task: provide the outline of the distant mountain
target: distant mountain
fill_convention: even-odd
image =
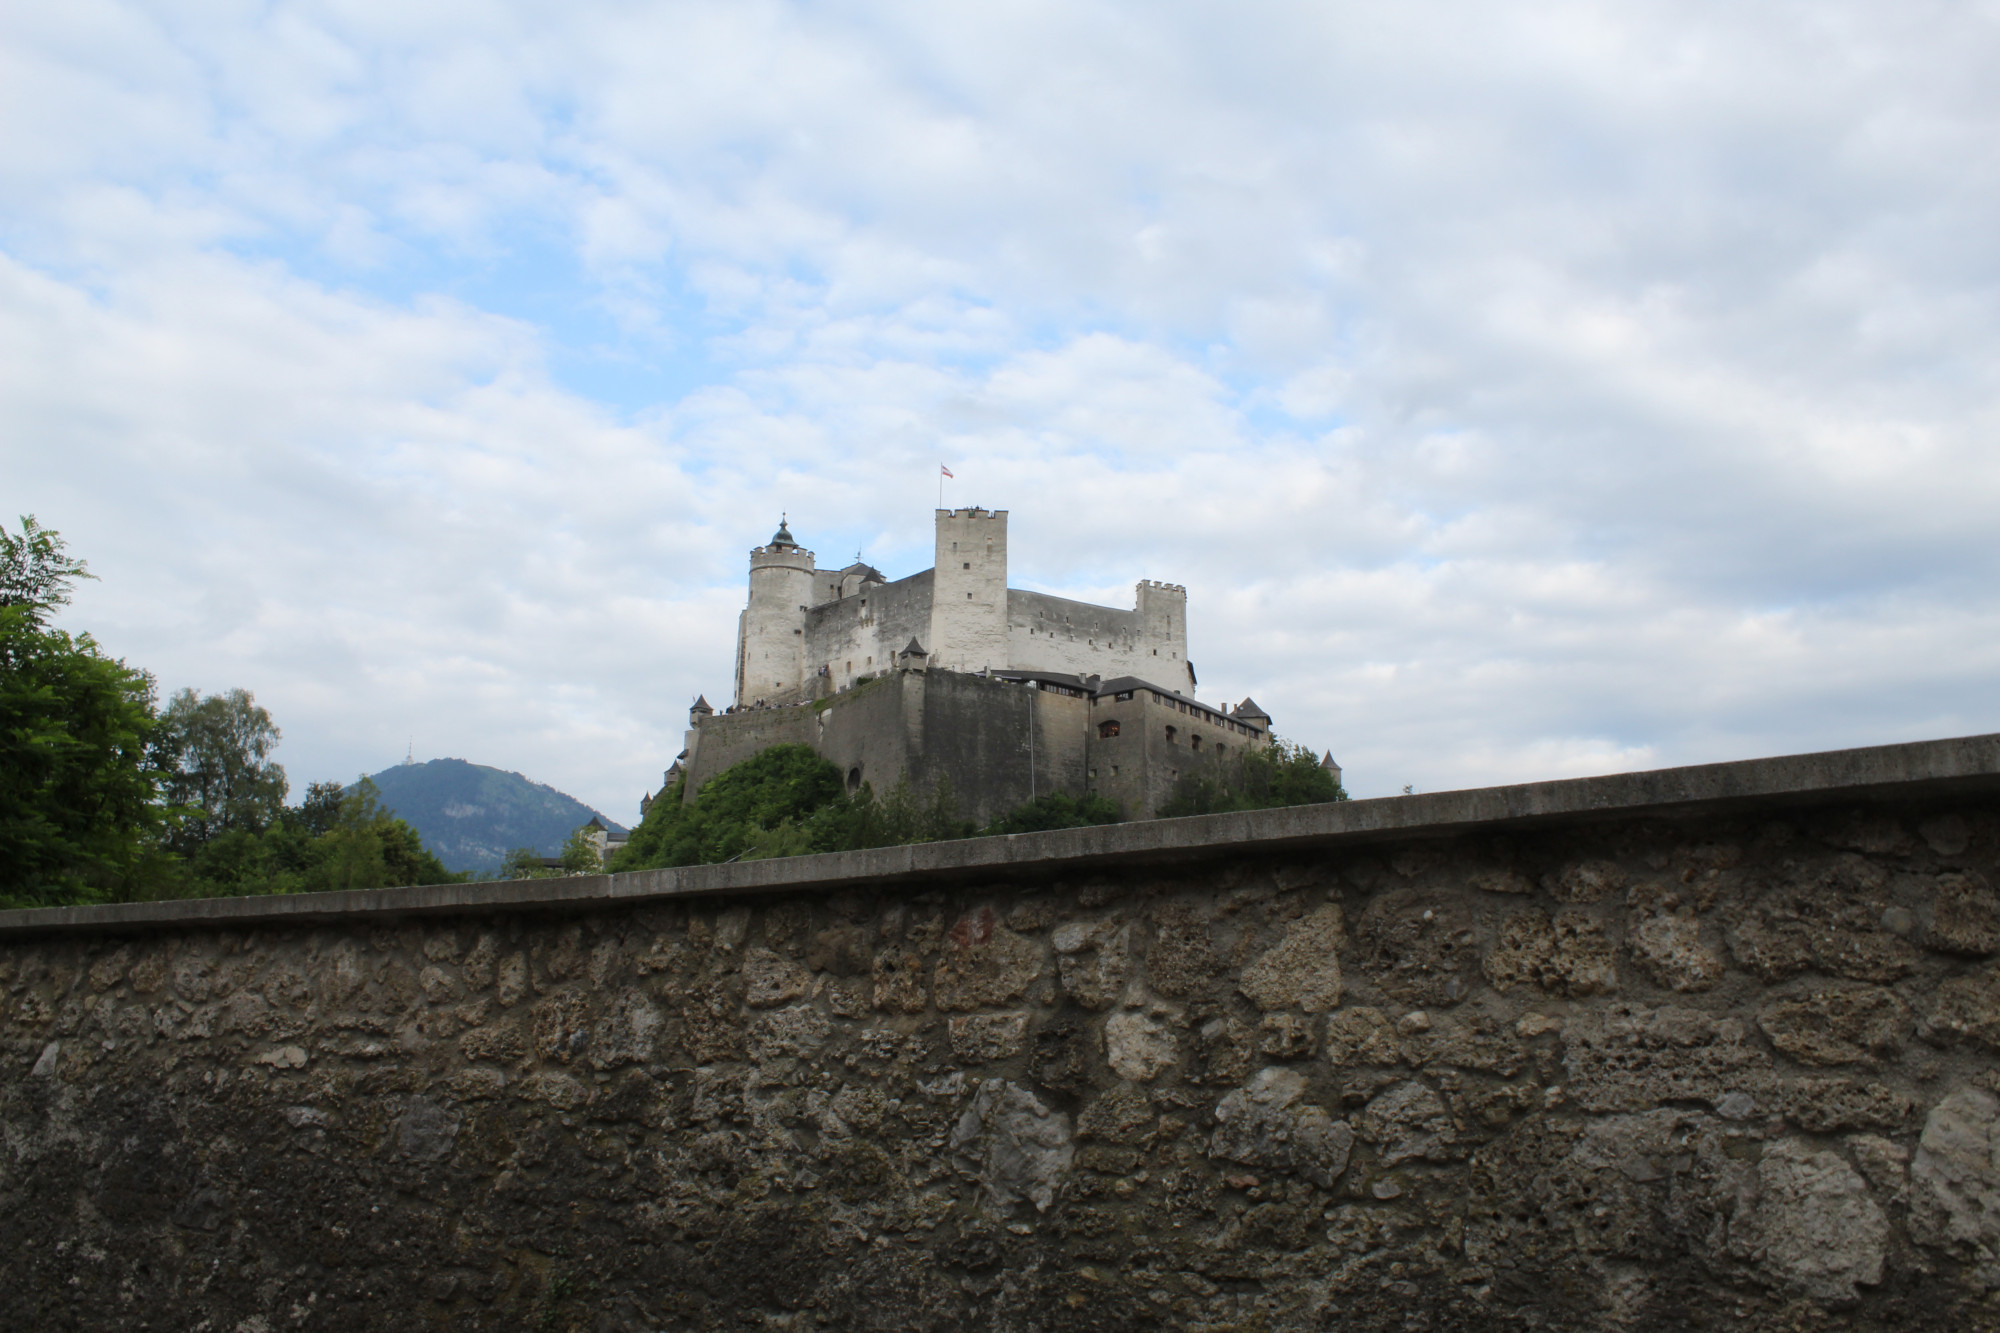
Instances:
[[[515,848],[532,847],[543,856],[556,856],[572,830],[596,817],[615,834],[624,828],[564,793],[518,774],[454,759],[438,759],[419,764],[402,764],[372,775],[383,804],[416,829],[426,844],[452,871],[496,868]]]

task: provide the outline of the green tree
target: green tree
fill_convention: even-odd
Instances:
[[[0,527],[0,905],[27,906],[96,900],[123,895],[171,870],[156,846],[160,824],[156,782],[144,759],[154,725],[152,677],[104,654],[89,634],[74,637],[45,624],[50,610],[68,604],[73,580],[90,577],[83,563],[68,557],[61,536],[26,516],[18,536]]]
[[[803,745],[785,745],[769,748],[708,780],[691,803],[682,804],[683,782],[657,797],[623,849],[613,855],[611,869],[618,870],[724,862],[744,856],[762,838],[789,821],[794,827],[825,805],[842,799],[842,778],[834,766]]]
[[[153,724],[153,683],[147,675],[103,654],[92,638],[39,627],[32,605],[0,605],[0,903],[16,907],[119,898],[171,870],[158,848],[161,819],[155,775],[145,761]]]
[[[568,875],[593,874],[601,872],[603,865],[597,842],[592,831],[600,827],[593,822],[579,826],[570,834],[559,854],[563,872]]]
[[[282,736],[280,730],[250,692],[239,688],[201,698],[188,688],[176,692],[160,715],[152,744],[153,761],[160,771],[166,799],[179,815],[171,841],[176,850],[187,854],[225,831],[261,832],[278,818],[289,786],[283,767],[270,758]]]
[[[58,532],[42,528],[32,514],[21,517],[22,532],[17,536],[0,527],[0,607],[24,608],[28,626],[38,630],[45,624],[47,612],[71,602],[71,585],[78,579],[95,579],[84,561],[69,558],[65,542]]]

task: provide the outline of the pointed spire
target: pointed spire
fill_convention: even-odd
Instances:
[[[797,544],[788,528],[788,516],[781,511],[781,522],[779,528],[771,540],[770,545],[777,546],[796,546]]]
[[[705,699],[705,695],[699,695],[690,709],[690,715],[712,715],[714,711]]]

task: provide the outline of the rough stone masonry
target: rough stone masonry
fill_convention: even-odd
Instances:
[[[8,1329],[961,1329],[1972,1329],[2000,1327],[2000,737],[1700,769],[593,880],[11,914],[0,920],[0,1325]]]

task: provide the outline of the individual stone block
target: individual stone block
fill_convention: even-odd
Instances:
[[[1858,981],[1890,983],[1914,969],[1920,956],[1914,947],[1884,926],[1885,915],[1894,905],[1886,872],[1860,856],[1848,854],[1820,862],[1786,866],[1769,888],[1739,916],[1726,938],[1736,962],[1765,981],[1778,981],[1810,969]]]
[[[1337,1007],[1343,991],[1339,952],[1345,941],[1343,914],[1338,904],[1329,903],[1287,926],[1281,941],[1244,969],[1239,985],[1243,993],[1262,1010],[1297,1009],[1313,1014]]]
[[[413,1161],[434,1162],[450,1156],[461,1124],[461,1116],[455,1111],[425,1097],[417,1096],[408,1099],[396,1125],[396,1143],[398,1154]]]
[[[1427,1031],[1404,1039],[1404,1050],[1411,1062],[1420,1066],[1447,1066],[1512,1078],[1528,1065],[1528,1052],[1510,1026],[1483,1014],[1474,1014],[1465,1018],[1444,1017]]]
[[[548,996],[536,1004],[531,1011],[531,1030],[535,1053],[541,1059],[568,1063],[583,1052],[588,1043],[587,998],[584,993],[572,990]]]
[[[1206,908],[1192,903],[1177,900],[1160,903],[1153,911],[1153,938],[1146,957],[1147,982],[1154,993],[1173,998],[1189,998],[1205,993],[1226,966],[1212,943]]]
[[[926,961],[921,951],[899,944],[879,951],[872,962],[874,1008],[892,1013],[921,1013],[929,1007],[929,996],[925,978]]]
[[[1978,1280],[1988,1287],[2000,1287],[2000,1099],[1981,1088],[1963,1088],[1945,1097],[1929,1113],[1910,1167],[1911,1206],[1909,1227],[1913,1241],[1942,1250],[1970,1263]]]
[[[1924,1037],[1942,1043],[1966,1041],[1990,1051],[2000,1051],[2000,970],[1991,969],[1975,974],[1949,978],[1939,986],[1932,1009],[1924,1024]]]
[[[1985,956],[2000,949],[2000,900],[1984,877],[1972,872],[1953,872],[1937,876],[1932,898],[1932,921],[1927,940],[1931,947],[1945,952],[1973,956]]]
[[[1448,1161],[1455,1136],[1449,1112],[1439,1095],[1424,1083],[1412,1080],[1400,1083],[1368,1102],[1354,1127],[1359,1138],[1376,1145],[1380,1161],[1385,1167],[1416,1159]]]
[[[746,1004],[753,1008],[769,1008],[792,1001],[806,994],[811,984],[811,974],[805,966],[782,957],[768,948],[754,946],[746,951],[742,965]]]
[[[1857,1286],[1875,1286],[1882,1280],[1889,1224],[1860,1176],[1835,1152],[1815,1149],[1787,1138],[1767,1147],[1757,1166],[1758,1191],[1749,1218],[1738,1223],[1732,1241],[1755,1256],[1760,1267],[1784,1284],[1828,1305],[1849,1305],[1858,1298]]]
[[[1107,1060],[1113,1070],[1122,1078],[1138,1082],[1149,1081],[1178,1061],[1178,1045],[1170,1021],[1170,1012],[1163,1006],[1154,1006],[1150,1010],[1122,1009],[1105,1020],[1104,1037]]]
[[[1711,989],[1726,971],[1723,959],[1703,944],[1701,921],[1687,910],[1641,916],[1629,922],[1627,943],[1629,951],[1656,983],[1679,992],[1696,992]]]
[[[870,974],[873,960],[867,931],[857,925],[842,923],[818,932],[807,947],[806,964],[811,970],[829,972],[838,977],[855,977]]]
[[[1478,935],[1463,895],[1414,885],[1377,894],[1362,915],[1356,932],[1360,966],[1384,998],[1409,1007],[1440,1008],[1457,1003],[1468,995],[1478,966]]]
[[[1563,1031],[1566,1097],[1586,1112],[1645,1111],[1671,1101],[1700,1101],[1712,1107],[1735,1092],[1765,1103],[1772,1085],[1770,1056],[1749,1042],[1741,1021],[1668,1005],[1657,1009],[1628,1003],[1612,1003],[1599,1010],[1572,1013]]]
[[[1292,1013],[1283,1011],[1264,1015],[1260,1023],[1260,1049],[1265,1055],[1283,1059],[1302,1058],[1311,1054],[1314,1044],[1314,1020]]]
[[[1291,1171],[1324,1188],[1329,1188],[1346,1169],[1354,1138],[1353,1129],[1344,1121],[1333,1119],[1324,1108],[1304,1101],[1305,1081],[1296,1071],[1277,1066],[1264,1069],[1244,1087],[1225,1096],[1215,1110],[1217,1125],[1209,1144],[1209,1156],[1249,1166]]]
[[[1339,1010],[1328,1017],[1324,1039],[1324,1052],[1328,1064],[1336,1068],[1359,1066],[1391,1066],[1401,1064],[1404,1058],[1403,1048],[1394,1024],[1385,1013],[1373,1007],[1358,1006]]]
[[[1778,1050],[1799,1062],[1821,1066],[1872,1062],[1892,1056],[1900,1049],[1909,1026],[1908,1008],[1893,992],[1877,987],[1816,990],[1768,1007],[1759,1016],[1759,1025]]]
[[[1068,922],[1056,928],[1051,938],[1057,957],[1059,977],[1065,992],[1085,1009],[1100,1010],[1116,1002],[1125,987],[1129,973],[1132,929],[1130,924],[1113,920],[1096,922]]]
[[[1118,1145],[1130,1145],[1144,1142],[1152,1133],[1157,1117],[1144,1090],[1129,1084],[1118,1084],[1098,1095],[1084,1110],[1078,1119],[1076,1134],[1079,1139],[1091,1139]]]
[[[1075,1152],[1069,1117],[1046,1106],[1028,1090],[1010,1082],[990,1078],[984,1081],[951,1132],[950,1147],[965,1169],[982,1181],[988,1210],[1004,1216],[1022,1201],[1032,1202],[1038,1211],[1046,1212],[1071,1168]]]
[[[1788,1121],[1808,1132],[1823,1133],[1866,1128],[1900,1128],[1915,1110],[1914,1100],[1884,1085],[1829,1077],[1810,1077],[1788,1081],[1777,1089],[1778,1108]]]
[[[954,1016],[947,1023],[948,1038],[954,1055],[961,1060],[983,1062],[1009,1058],[1025,1049],[1029,1015],[1024,1012]]]
[[[645,1064],[653,1059],[655,1042],[664,1022],[648,997],[635,989],[628,989],[616,994],[604,1016],[593,1025],[588,1050],[593,1069],[606,1071],[630,1064]]]
[[[1594,918],[1578,911],[1561,912],[1552,920],[1537,908],[1511,915],[1502,925],[1497,941],[1482,963],[1483,972],[1496,989],[1504,992],[1527,982],[1552,995],[1577,997],[1616,991],[1617,977],[1612,943]]]
[[[964,913],[948,932],[934,970],[933,997],[937,1007],[945,1011],[978,1009],[1003,1005],[1022,997],[1043,970],[1043,953],[1039,944],[1006,928],[988,906]]]
[[[1233,1016],[1224,1014],[1209,1019],[1196,1028],[1189,1080],[1196,1083],[1234,1085],[1247,1076],[1255,1062],[1257,1032]]]
[[[806,1058],[817,1052],[827,1041],[832,1029],[831,1021],[810,1005],[797,1005],[784,1009],[762,1013],[751,1023],[748,1035],[752,1058],[760,1062],[786,1058]]]
[[[459,1040],[462,1054],[469,1060],[505,1063],[520,1060],[526,1054],[526,1045],[517,1022],[504,1021],[489,1026],[477,1027],[462,1034]]]

